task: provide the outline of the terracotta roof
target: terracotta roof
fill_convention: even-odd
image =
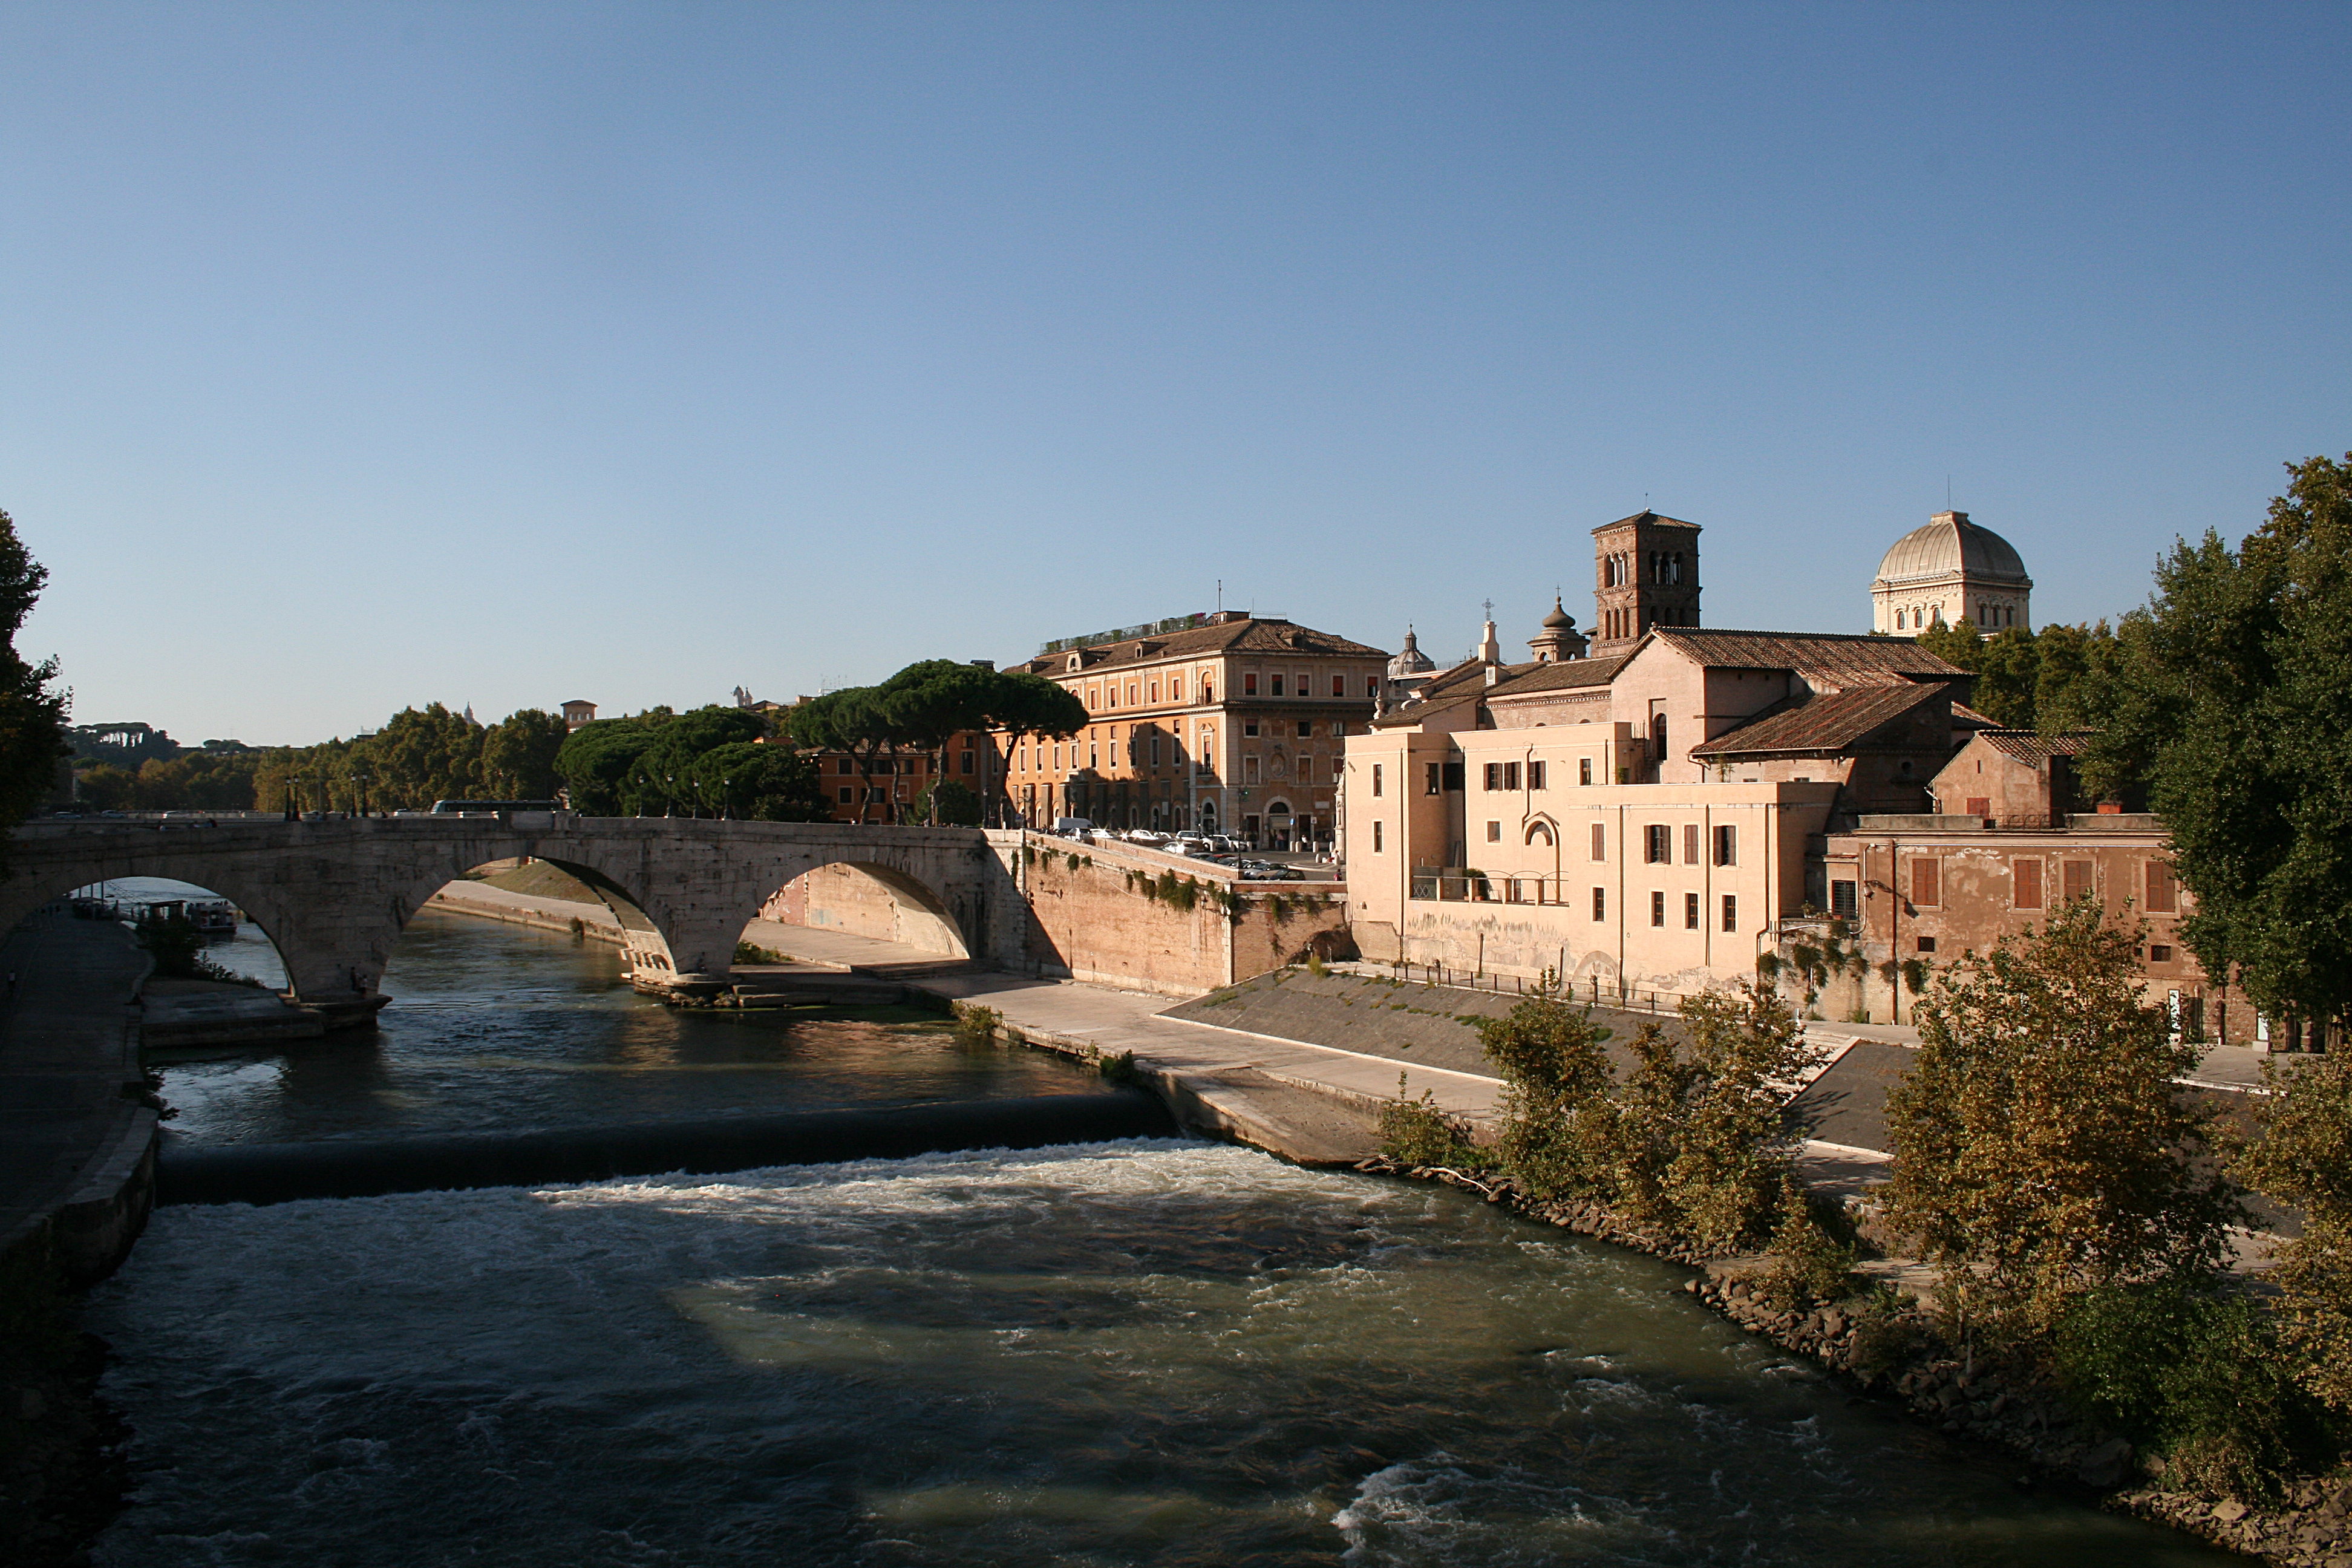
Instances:
[[[1488,691],[1492,697],[1513,697],[1608,684],[1625,662],[1625,654],[1513,667],[1513,671]]]
[[[1793,670],[1817,688],[1840,690],[1845,687],[1966,679],[1969,674],[1906,638],[1847,634],[1780,633],[1657,626],[1645,636],[1672,645],[1699,664],[1717,668]]]
[[[1954,701],[1952,708],[1952,718],[1955,728],[1977,731],[2000,728],[1991,718],[1964,703]]]
[[[2033,730],[1992,728],[1979,731],[1976,737],[2016,760],[2039,764],[2053,756],[2076,756],[2083,752],[2097,731],[2079,729],[2048,735]]]
[[[1644,510],[1601,526],[1591,531],[1596,534],[1607,529],[1620,527],[1629,524],[1646,523],[1654,527],[1681,528],[1699,531],[1701,526],[1686,521],[1671,518],[1645,509]]]
[[[1776,752],[1822,752],[1841,751],[1921,704],[1948,695],[1948,688],[1908,683],[1879,685],[1815,696],[1803,703],[1767,716],[1690,749],[1691,757],[1744,755]]]
[[[1281,620],[1249,618],[1035,656],[1020,662],[1018,667],[1040,674],[1066,673],[1070,653],[1083,653],[1083,669],[1093,670],[1107,666],[1131,665],[1218,653],[1302,654],[1388,658],[1387,651]]]

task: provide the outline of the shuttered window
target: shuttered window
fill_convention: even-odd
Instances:
[[[2021,858],[2012,862],[2012,905],[2020,910],[2038,910],[2043,907],[2043,865],[2040,859]]]
[[[1935,857],[1921,857],[1912,860],[1912,885],[1911,900],[1915,905],[1934,906],[1939,904],[1940,861]]]

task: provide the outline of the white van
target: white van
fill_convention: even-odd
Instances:
[[[1055,836],[1090,843],[1094,842],[1094,828],[1089,819],[1068,817],[1057,817],[1050,831]]]

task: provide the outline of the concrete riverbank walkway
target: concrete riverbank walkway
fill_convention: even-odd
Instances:
[[[59,1262],[76,1278],[93,1278],[111,1268],[142,1223],[149,1201],[157,1113],[141,1102],[137,992],[151,964],[128,929],[116,922],[41,912],[24,922],[0,944],[0,984],[14,974],[13,994],[0,995],[0,1254],[48,1235]]]

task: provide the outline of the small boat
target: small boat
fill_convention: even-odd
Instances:
[[[238,911],[234,904],[225,900],[190,900],[186,907],[187,917],[199,931],[207,934],[225,933],[233,934],[238,926]]]

